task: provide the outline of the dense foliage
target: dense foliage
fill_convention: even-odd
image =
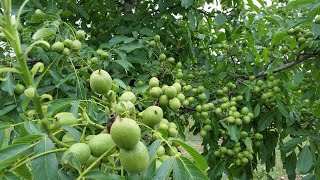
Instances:
[[[262,164],[269,173],[275,165],[276,150],[280,150],[283,166],[289,179],[295,179],[298,173],[304,179],[319,179],[320,175],[320,72],[320,2],[316,0],[276,0],[268,3],[262,0],[252,1],[231,0],[209,1],[177,0],[167,1],[129,0],[111,1],[97,0],[75,1],[51,1],[37,0],[21,1],[1,0],[0,24],[1,28],[0,78],[0,174],[3,179],[158,179],[220,179],[223,175],[233,179],[251,179],[258,164]],[[199,152],[186,143],[186,131],[203,137],[203,152]],[[213,4],[219,7],[209,9]]]

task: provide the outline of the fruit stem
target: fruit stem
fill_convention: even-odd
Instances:
[[[90,125],[100,129],[105,129],[105,127],[90,120],[90,119],[86,112],[86,109],[83,109],[82,116],[85,121]]]
[[[14,170],[27,162],[39,157],[45,155],[61,151],[64,151],[68,149],[66,148],[58,148],[60,149],[55,149],[44,152],[31,157],[26,159],[23,161],[19,163],[13,167],[8,171],[12,172]]]
[[[95,167],[97,163],[98,163],[107,155],[114,149],[117,147],[114,145],[110,148],[97,159],[88,167],[78,176],[77,180],[79,180],[94,167]]]
[[[69,147],[71,146],[67,144],[60,141],[54,136],[49,127],[48,123],[46,119],[42,119],[41,121],[41,125],[42,124],[50,139],[55,143],[61,146],[65,147]]]

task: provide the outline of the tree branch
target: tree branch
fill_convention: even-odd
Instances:
[[[279,72],[292,67],[298,64],[303,62],[304,61],[308,60],[313,57],[317,57],[317,55],[313,55],[308,54],[304,55],[303,55],[296,59],[296,60],[286,64],[277,68],[272,71],[274,73]],[[263,70],[265,71],[262,71],[255,75],[256,79],[257,78],[268,75],[268,71],[267,70]]]

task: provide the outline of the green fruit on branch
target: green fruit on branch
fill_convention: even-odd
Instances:
[[[178,130],[177,132],[176,128],[170,127],[168,130],[168,135],[171,137],[177,137],[178,135]]]
[[[61,42],[55,42],[51,47],[52,50],[57,52],[60,53],[62,52],[64,48],[64,44]]]
[[[14,87],[14,92],[19,95],[23,93],[25,89],[25,88],[26,87],[21,84],[16,84],[15,89]]]
[[[255,139],[259,140],[262,140],[263,139],[263,135],[259,133],[255,133],[255,137],[254,135]]]
[[[169,57],[167,60],[168,62],[173,64],[175,61],[176,60],[172,57]]]
[[[205,91],[204,86],[199,86],[197,89],[197,93],[199,94],[204,93],[204,89]]]
[[[177,83],[177,82],[172,85],[172,86],[176,88],[178,94],[179,93],[180,93],[182,88],[180,83]]]
[[[201,129],[200,131],[200,135],[203,139],[207,134],[207,131],[203,129]]]
[[[243,107],[241,110],[241,114],[243,115],[247,115],[250,111],[248,107]]]
[[[116,145],[120,148],[125,149],[133,149],[134,147],[139,141],[141,137],[141,130],[137,123],[133,120],[129,118],[117,118],[111,127],[110,132],[112,139]]]
[[[250,75],[252,76],[249,76],[249,80],[251,80],[251,81],[255,79],[256,77],[254,75]]]
[[[159,159],[162,163],[163,162],[169,158],[171,157],[167,155],[164,155],[159,158]]]
[[[153,47],[156,46],[156,42],[153,40],[152,40],[148,42],[149,46]]]
[[[68,47],[66,48],[71,48],[72,43],[73,41],[69,39],[65,39],[63,42],[64,46]]]
[[[118,115],[122,117],[130,117],[130,116],[135,114],[135,108],[134,104],[130,101],[119,101],[121,102],[117,103],[115,111],[117,115]]]
[[[179,93],[179,95],[178,93],[176,97],[181,101],[179,102],[183,102],[185,99],[185,95],[181,93]]]
[[[71,53],[70,49],[68,48],[64,48],[62,54],[66,56],[70,55]]]
[[[91,150],[92,155],[98,157],[100,156],[107,151],[112,147],[115,145],[115,144],[110,134],[102,133],[97,135],[96,135],[89,140],[88,143],[87,143]],[[112,153],[113,152],[109,153],[112,154]]]
[[[136,97],[134,93],[130,91],[127,91],[123,93],[119,98],[120,101],[129,101],[133,103],[133,105],[136,101]]]
[[[61,163],[64,165],[66,165],[68,164],[66,159],[65,159],[67,154],[69,153],[73,153],[80,163],[82,165],[84,165],[90,157],[91,156],[91,152],[90,148],[87,144],[83,143],[76,143],[71,146],[70,146],[68,150],[64,152],[61,159]]]
[[[160,42],[160,36],[159,35],[155,35],[154,37],[154,41],[159,42]]]
[[[164,123],[165,122],[161,122],[157,125],[157,129],[160,130],[168,130],[169,127],[168,124]]]
[[[69,133],[66,133],[62,138],[62,142],[69,145],[75,144],[76,142],[75,138]]]
[[[112,81],[111,77],[107,71],[101,69],[93,72],[90,77],[90,86],[93,91],[98,94],[106,94],[112,87]]]
[[[149,92],[151,96],[156,98],[161,96],[162,92],[162,89],[159,87],[152,87]]]
[[[176,110],[180,109],[181,105],[181,103],[179,99],[175,97],[169,100],[169,105],[170,109],[174,110],[172,111],[178,111]]]
[[[178,153],[178,149],[176,147],[172,146],[173,147],[169,148],[168,153],[170,156],[173,156]]]
[[[242,119],[245,124],[246,124],[250,123],[251,119],[248,115],[245,115],[245,117],[244,115]]]
[[[73,42],[72,40],[71,49],[76,52],[80,51],[81,47],[82,47],[82,43],[78,40],[74,40]]]
[[[160,106],[164,106],[168,105],[169,101],[168,97],[165,95],[161,95],[163,96],[160,96],[159,100],[159,104]]]
[[[157,151],[157,156],[160,157],[164,155],[165,155],[165,148],[161,145],[160,145]]]
[[[130,150],[120,149],[120,155],[119,153],[120,162],[123,167],[127,172],[132,173],[137,173],[142,172],[147,169],[149,162],[149,156],[148,151],[145,145],[140,141]]]
[[[172,128],[177,129],[177,125],[173,122],[169,122],[169,127]]]
[[[31,87],[30,87],[24,90],[24,92],[25,96],[30,99],[34,98],[35,94],[35,88]]]
[[[35,12],[36,15],[41,15],[43,13],[42,10],[38,9],[36,9]]]
[[[92,57],[90,60],[91,63],[93,64],[97,64],[99,61],[97,57]]]
[[[80,40],[84,40],[85,38],[85,33],[86,35],[85,31],[81,30],[78,30],[76,33],[76,38]]]
[[[162,54],[159,55],[159,59],[160,61],[164,61],[166,59],[166,55],[162,53]]]
[[[162,162],[160,160],[156,159],[156,170],[158,170],[162,164]]]
[[[176,87],[172,86],[170,86],[165,89],[165,94],[169,99],[173,98],[177,95],[177,91]]]
[[[62,126],[70,126],[75,124],[79,121],[78,120],[72,113],[68,112],[61,112],[57,114],[56,114],[53,119],[53,123],[57,126],[59,127]]]
[[[320,16],[318,15],[315,19],[315,23],[318,24],[320,24]]]
[[[159,85],[159,81],[156,77],[152,77],[149,81],[149,86],[152,87],[158,87]]]
[[[157,106],[151,106],[149,107],[143,111],[142,116],[142,122],[147,125],[151,127],[152,127],[157,124],[160,123],[160,122],[163,117],[163,112],[161,108]]]
[[[205,93],[202,93],[197,96],[199,100],[204,101],[208,98],[207,97]]]

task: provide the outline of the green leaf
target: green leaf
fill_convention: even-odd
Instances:
[[[121,60],[115,60],[117,61],[113,61],[117,63],[126,70],[129,70],[130,67],[133,67],[131,63],[127,61]]]
[[[302,8],[303,7],[308,6],[313,3],[317,2],[319,0],[293,0],[291,1],[287,4],[286,9]]]
[[[80,142],[81,136],[82,135],[79,131],[72,127],[68,126],[63,126],[62,129],[64,129],[72,135],[72,137],[77,141],[75,142]]]
[[[238,129],[236,125],[232,125],[230,126],[229,127],[230,136],[231,140],[232,140],[236,142],[238,142],[240,138],[240,134]]]
[[[40,135],[38,134],[43,134],[43,133],[39,127],[40,126],[37,126],[34,122],[30,121],[26,122],[25,121],[24,126],[25,130],[30,134],[35,134]]]
[[[127,57],[126,53],[125,53],[122,51],[118,49],[113,49],[113,51],[117,53],[122,60],[127,61]]]
[[[25,179],[32,179],[32,175],[31,170],[28,166],[27,163],[24,164],[15,169],[14,172]]]
[[[155,159],[156,155],[158,149],[161,144],[161,142],[159,139],[155,141],[148,147],[149,159]]]
[[[74,10],[73,11],[78,13],[79,14],[84,18],[88,20],[90,17],[90,15],[86,12],[88,12],[87,9],[81,6],[76,3],[72,3],[70,7],[72,7],[70,8]]]
[[[95,170],[91,171],[90,171],[84,176],[89,179],[94,179],[109,180],[122,180],[122,177],[120,175],[112,174],[108,174],[104,172]]]
[[[287,30],[283,30],[281,31],[280,31],[274,34],[273,37],[271,41],[271,45],[274,45],[281,42],[283,40],[287,38],[288,34],[287,35]]]
[[[257,117],[259,116],[260,112],[260,104],[257,104],[254,109],[254,116]]]
[[[118,47],[117,49],[125,51],[127,53],[129,53],[135,50],[146,46],[142,43],[138,41],[139,42],[134,42],[126,44],[124,44]]]
[[[317,176],[314,174],[309,174],[307,175],[302,177],[302,180],[317,180]]]
[[[28,135],[26,136],[25,136],[21,138],[20,138],[17,140],[12,143],[14,144],[23,144],[30,143],[43,137],[43,135]]]
[[[289,112],[289,114],[287,118],[286,117],[286,122],[288,126],[292,125],[292,123],[293,125],[296,120],[294,116],[293,112]]]
[[[124,82],[120,79],[114,78],[116,79],[112,79],[115,81],[117,85],[124,89],[126,89],[127,88]]]
[[[164,180],[168,179],[168,177],[170,174],[172,170],[173,166],[176,161],[177,160],[173,157],[169,157],[171,158],[166,159],[163,163],[155,173],[152,177],[151,179],[154,180]]]
[[[32,37],[33,40],[46,39],[48,39],[54,35],[55,35],[55,33],[52,29],[46,28],[41,28],[43,29],[39,29]]]
[[[224,14],[220,13],[222,14],[217,15],[214,20],[216,24],[218,27],[222,25],[226,22],[227,18]]]
[[[289,177],[289,179],[295,179],[296,175],[295,171],[296,167],[297,157],[296,158],[296,153],[293,151],[289,156],[285,157],[285,162],[284,160],[283,164]]]
[[[9,105],[4,107],[0,110],[0,116],[4,115],[17,107],[14,103],[13,105]]]
[[[51,153],[36,158],[32,160],[32,164],[34,179],[40,179],[38,180],[47,179],[58,179],[58,161],[55,153]],[[34,150],[34,155],[40,154],[47,151],[55,149],[54,145],[50,138],[45,138],[40,141],[36,146]]]
[[[193,3],[193,0],[181,0],[181,6],[185,8],[186,9],[190,7]]]
[[[196,30],[196,23],[195,18],[191,10],[190,12],[189,10],[188,17],[191,30],[194,30],[192,31]]]
[[[78,101],[77,99],[65,98],[61,99],[59,99],[51,101],[48,104],[47,102],[48,108],[48,116],[52,116],[59,112],[60,111],[68,106],[72,106],[76,101]]]
[[[297,170],[302,174],[306,174],[311,168],[313,164],[313,161],[312,154],[308,146],[304,146],[301,151],[299,155],[299,157],[297,163]]]
[[[11,72],[5,73],[5,76],[3,78],[7,79],[4,81],[2,81],[1,88],[4,91],[8,92],[10,95],[11,97],[14,93],[15,86],[15,82],[14,80]]]
[[[258,122],[258,131],[260,132],[264,130],[271,125],[271,124],[274,120],[273,116],[274,116],[275,113],[270,113],[271,112],[267,113],[264,113],[260,118]]]
[[[64,159],[66,163],[74,168],[79,172],[81,172],[81,165],[79,161],[75,155],[75,154],[71,152],[66,152],[68,153],[64,155]]]
[[[320,36],[320,24],[312,23],[312,26],[311,24],[312,27],[311,26],[312,31],[312,33],[316,36]]]
[[[288,112],[284,106],[284,104],[280,101],[277,100],[277,105],[279,110],[284,117],[288,118],[289,115]]]
[[[252,148],[252,142],[251,138],[247,137],[248,138],[245,138],[244,142],[247,148],[250,149]]]
[[[22,152],[23,152],[29,148],[29,144],[15,144],[17,145],[12,145],[8,147],[4,148],[0,150],[0,160],[1,158],[0,165],[0,170],[1,170],[9,166],[14,164],[16,160]]]
[[[207,162],[206,161],[200,153],[193,148],[187,144],[180,140],[176,139],[174,140],[172,140],[172,142],[180,145],[189,153],[195,162],[196,165],[203,171],[207,170],[208,166]]]
[[[149,87],[149,85],[145,85],[147,84],[143,85],[142,85],[132,88],[132,92],[137,93],[142,93],[146,92],[146,91]]]
[[[176,160],[173,165],[173,179],[194,180],[198,179],[205,180],[209,180],[209,178],[190,160],[182,156],[178,157],[177,156]]]
[[[304,76],[304,73],[300,71],[299,71],[295,73],[292,81],[294,85],[296,85],[300,84],[303,80]]]
[[[297,145],[305,141],[307,139],[304,137],[299,137],[291,139],[282,145],[279,149],[284,152],[286,153],[293,150]]]

